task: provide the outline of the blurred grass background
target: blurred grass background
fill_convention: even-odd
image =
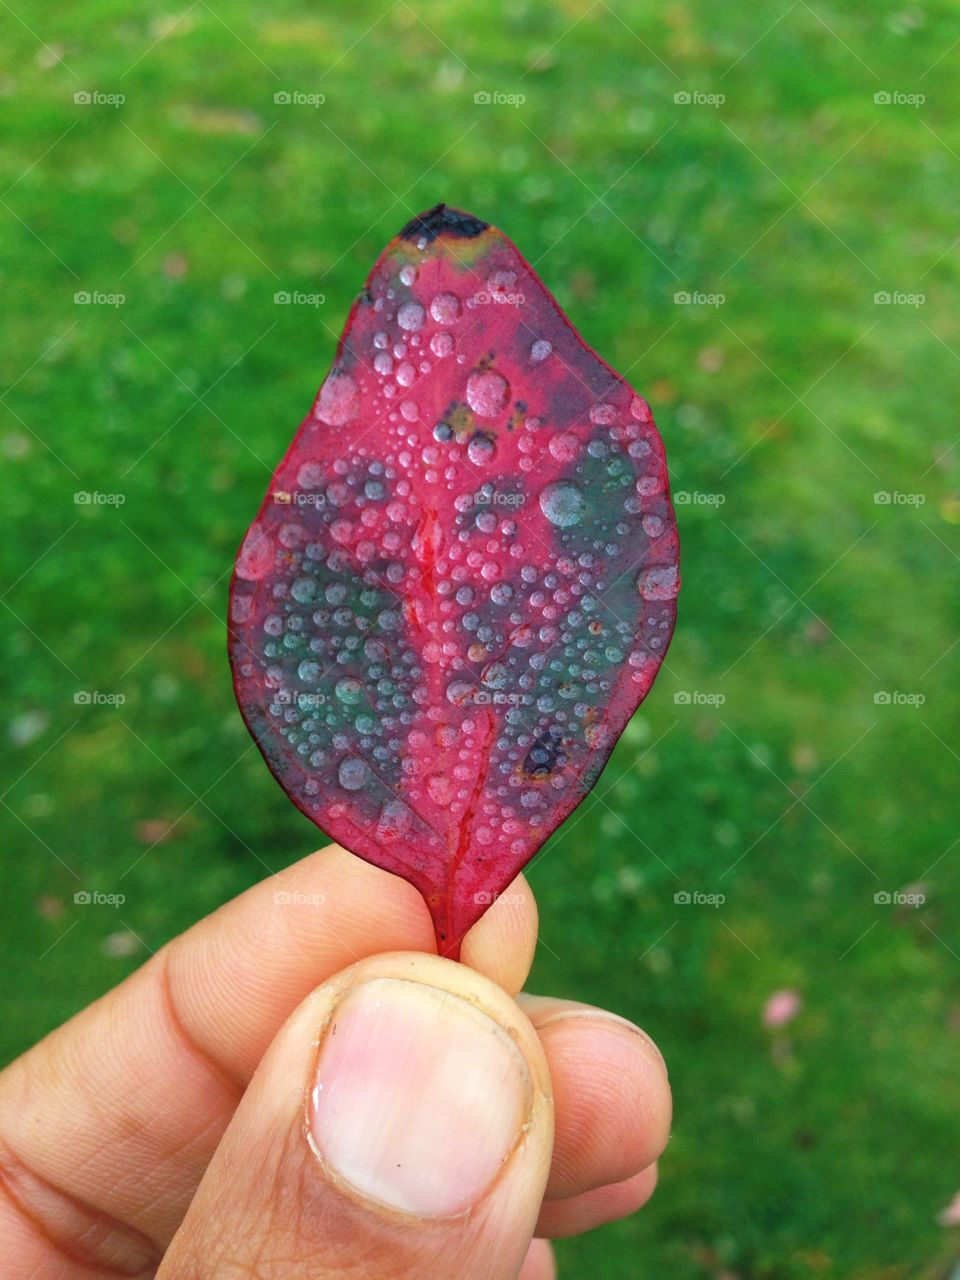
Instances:
[[[666,442],[681,529],[685,588],[669,663],[591,796],[532,864],[543,929],[532,986],[607,1005],[643,1023],[665,1048],[675,1089],[676,1123],[656,1198],[637,1218],[560,1247],[561,1274],[732,1280],[948,1276],[959,1254],[956,1234],[935,1220],[960,1185],[956,1107],[960,1017],[955,730],[960,618],[956,264],[958,6],[954,3],[638,3],[329,3],[280,0],[266,11],[227,0],[160,9],[99,0],[66,8],[47,2],[4,6],[0,79],[0,268],[6,323],[0,361],[3,850],[0,944],[7,989],[0,1041],[9,1058],[107,988],[203,913],[319,843],[250,747],[233,701],[224,649],[225,595],[233,554],[275,465],[325,373],[349,305],[380,248],[412,214],[443,199],[501,225],[534,263],[586,339],[648,395]],[[763,1025],[763,1007],[775,991],[795,992],[801,1011],[780,1029]],[[122,907],[75,905],[77,890],[126,895]],[[274,305],[275,292],[323,293],[323,305]],[[78,691],[123,695],[123,706],[74,702]],[[874,901],[897,891],[924,895],[920,908]],[[323,106],[276,102],[275,94],[324,94]],[[82,293],[123,294],[122,305],[74,303]],[[122,495],[123,505],[75,502],[76,492]],[[676,304],[678,292],[723,295],[723,303]],[[474,102],[480,92],[524,96],[521,105]],[[675,902],[675,894],[724,895],[720,905]],[[879,292],[924,298],[877,305]],[[75,94],[124,95],[121,106]]]

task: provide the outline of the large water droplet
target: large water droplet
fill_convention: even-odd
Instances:
[[[582,517],[585,509],[585,502],[580,490],[570,483],[561,481],[547,486],[540,494],[539,501],[542,512],[551,523],[560,527],[567,527],[577,524]]]
[[[580,440],[574,432],[563,432],[551,437],[549,444],[549,451],[552,457],[558,461],[567,462],[574,460],[579,454],[581,446]]]
[[[315,489],[321,486],[325,477],[325,471],[322,464],[312,461],[308,461],[299,468],[297,476],[297,485],[303,489]]]
[[[274,543],[255,523],[249,529],[244,539],[237,561],[236,570],[238,577],[250,581],[256,581],[265,577],[273,566],[274,558]]]
[[[634,419],[645,424],[652,424],[652,415],[649,406],[645,400],[638,396],[632,398],[630,409],[631,414]]]
[[[472,373],[467,381],[466,398],[469,406],[477,416],[492,418],[500,412],[506,403],[509,392],[509,387],[506,379],[492,369]]]
[[[450,682],[446,691],[447,700],[455,705],[461,705],[471,700],[475,687],[471,682],[460,679],[457,679]]]
[[[488,688],[499,689],[504,688],[508,682],[509,676],[509,670],[505,662],[497,660],[488,665],[481,673],[481,680]]]
[[[454,797],[455,789],[450,778],[443,774],[435,774],[428,779],[427,786],[427,791],[430,798],[435,803],[442,806],[448,806]]]
[[[352,420],[359,412],[359,396],[357,386],[354,380],[348,373],[334,373],[329,376],[321,388],[314,410],[315,414],[320,420],[329,425],[342,425]]]
[[[419,302],[409,301],[402,305],[397,314],[397,321],[401,328],[408,331],[415,332],[422,328],[425,320],[425,312],[423,307]]]
[[[440,293],[434,297],[430,305],[431,315],[436,322],[446,325],[452,324],[458,317],[461,309],[458,298],[450,293]]]
[[[366,763],[357,757],[349,756],[342,760],[338,767],[338,781],[343,788],[349,791],[356,791],[363,787],[367,779],[368,770]]]
[[[496,453],[495,441],[485,434],[477,433],[469,441],[467,447],[467,455],[470,461],[478,466],[491,462]]]
[[[379,838],[384,839],[396,838],[402,835],[409,829],[412,819],[411,811],[401,800],[393,798],[386,801],[381,810],[377,827],[377,834]]]
[[[359,702],[362,694],[362,686],[359,680],[351,677],[344,677],[337,682],[335,689],[335,694],[340,701],[347,705],[353,705]]]
[[[664,601],[673,599],[677,596],[680,584],[677,566],[656,566],[646,570],[640,574],[637,584],[640,595],[646,600],[655,601]]]
[[[530,354],[531,360],[536,363],[540,362],[547,358],[552,352],[553,348],[551,343],[544,339],[539,339],[533,343]]]

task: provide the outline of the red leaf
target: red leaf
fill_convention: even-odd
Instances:
[[[281,464],[239,552],[231,592],[230,653],[240,711],[271,769],[294,803],[344,847],[415,884],[430,908],[441,952],[456,955],[463,934],[591,788],[620,733],[653,682],[674,628],[679,555],[662,445],[646,402],[584,344],[515,246],[493,226],[441,205],[413,220],[382,253],[350,315],[331,371]]]

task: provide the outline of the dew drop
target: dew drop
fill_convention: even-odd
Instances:
[[[548,448],[552,457],[558,461],[565,462],[571,461],[577,457],[580,451],[581,443],[576,434],[572,432],[564,432],[551,437]]]
[[[361,789],[365,783],[368,771],[365,763],[357,757],[349,756],[342,760],[338,767],[338,782],[345,790],[354,791]]]
[[[474,691],[474,686],[471,682],[464,680],[454,680],[447,686],[446,695],[448,701],[455,705],[461,705],[470,701]]]
[[[585,508],[585,502],[580,490],[568,482],[561,481],[547,486],[540,494],[539,501],[542,512],[551,523],[560,527],[567,527],[577,524],[582,518]]]
[[[634,419],[645,424],[652,424],[652,415],[648,404],[642,397],[636,396],[632,399],[630,408],[631,414]]]
[[[401,328],[407,331],[415,332],[421,329],[425,320],[425,312],[423,306],[417,301],[408,301],[401,306],[397,314],[397,321]]]
[[[360,681],[352,677],[342,677],[335,686],[335,694],[339,701],[346,705],[355,705],[361,700],[362,686]]]
[[[508,382],[501,375],[493,370],[476,371],[467,379],[466,398],[469,406],[477,416],[492,418],[497,415],[505,406],[509,392]]]
[[[487,687],[498,690],[504,688],[508,682],[509,672],[506,663],[498,660],[489,664],[481,673],[481,680]]]
[[[412,817],[410,809],[400,799],[392,798],[386,801],[381,810],[377,827],[377,835],[381,838],[396,838],[404,834],[410,828]]]
[[[314,410],[315,415],[323,422],[331,426],[343,425],[355,418],[359,410],[359,396],[357,386],[354,380],[348,373],[334,373],[329,376],[321,388]]]
[[[298,486],[303,489],[317,489],[322,485],[325,473],[323,465],[317,462],[310,461],[303,464],[298,470],[297,481]]]
[[[680,587],[678,572],[676,566],[657,566],[646,570],[640,575],[637,584],[640,595],[646,600],[657,601],[673,600],[677,595]]]
[[[453,293],[440,293],[435,296],[430,305],[430,312],[433,319],[440,324],[450,325],[459,317],[461,309],[459,300]]]
[[[494,440],[485,434],[477,433],[469,441],[467,447],[467,456],[472,463],[479,465],[491,462],[496,454],[496,446]]]
[[[430,798],[435,803],[442,806],[448,806],[453,799],[455,792],[454,784],[449,777],[443,774],[435,774],[427,781],[427,791]]]
[[[536,363],[540,362],[547,358],[552,352],[552,344],[547,340],[543,339],[539,339],[532,344],[530,355],[531,360]]]
[[[274,556],[274,546],[271,538],[255,525],[252,525],[245,536],[237,561],[236,570],[238,577],[250,581],[256,581],[265,577],[273,566]]]

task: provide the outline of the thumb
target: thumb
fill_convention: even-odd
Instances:
[[[465,1280],[517,1280],[541,1207],[552,1152],[553,1116],[547,1065],[535,1031],[512,999],[487,979],[458,963],[418,953],[391,953],[364,960],[330,979],[299,1006],[268,1049],[209,1166],[159,1272],[159,1280],[190,1278],[348,1276],[353,1280],[461,1277]]]

